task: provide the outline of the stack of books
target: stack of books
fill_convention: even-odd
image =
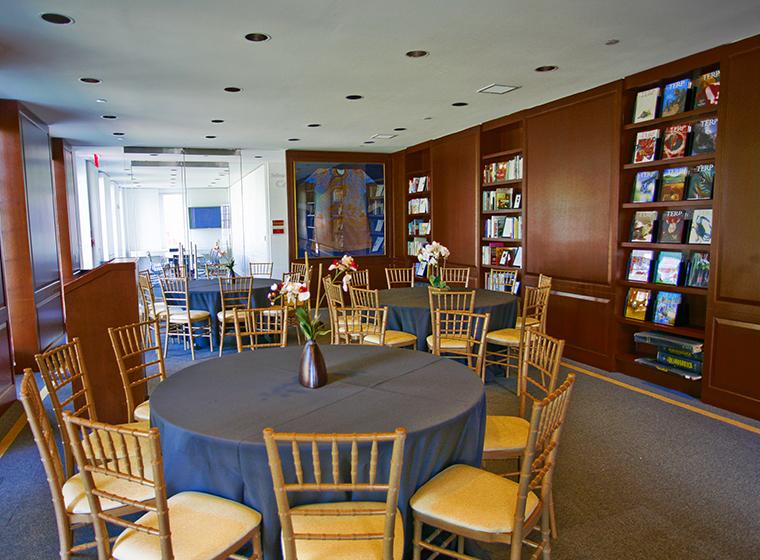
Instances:
[[[483,185],[498,183],[503,181],[516,180],[522,179],[523,174],[523,157],[519,155],[507,161],[486,164],[483,169]]]
[[[635,359],[637,363],[655,368],[661,371],[675,374],[690,380],[701,380],[703,368],[703,342],[696,340],[652,331],[634,333],[634,341],[639,344],[645,344],[657,347],[656,357],[642,357]]]

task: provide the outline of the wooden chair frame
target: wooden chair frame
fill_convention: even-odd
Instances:
[[[164,265],[161,277],[166,278],[187,278],[187,267],[183,264],[178,264],[168,263]]]
[[[285,560],[297,560],[296,540],[383,540],[383,560],[393,560],[395,519],[397,511],[406,429],[398,428],[391,433],[349,434],[318,434],[278,433],[267,427],[263,432],[282,530],[283,551]],[[385,507],[374,510],[337,510],[338,515],[365,515],[385,516],[384,531],[380,533],[332,534],[294,533],[292,517],[303,513],[291,511],[288,493],[303,492],[327,492],[332,491],[357,492],[385,492]],[[378,481],[379,445],[384,442],[392,442],[388,482]],[[296,482],[286,482],[281,456],[281,448],[289,448],[293,459]],[[320,460],[320,448],[330,448],[332,481],[323,481],[323,471]],[[340,473],[342,467],[341,452],[350,445],[350,482],[342,480]],[[368,445],[370,457],[365,482],[360,481],[359,473],[366,472],[360,466],[360,448]],[[312,465],[311,482],[305,477],[301,455],[301,444],[307,447],[306,453],[310,454]],[[324,508],[310,509],[309,515],[335,516],[337,511],[326,504]]]
[[[149,273],[141,273],[138,277],[138,290],[142,307],[142,316],[141,320],[148,320],[156,318],[165,312],[166,308],[165,301],[157,302],[155,296],[153,289],[152,279]]]
[[[369,289],[370,282],[368,269],[364,269],[362,270],[357,270],[350,273],[349,285],[354,287],[359,288]]]
[[[446,310],[474,312],[475,296],[475,290],[459,291],[429,288],[428,292],[431,315],[437,310]]]
[[[385,272],[388,289],[391,289],[395,287],[414,287],[415,281],[414,267],[402,268],[386,268]]]
[[[336,344],[347,345],[385,345],[385,340],[387,317],[387,307],[343,307],[334,309],[337,325],[342,327],[337,334]],[[373,337],[373,343],[365,340],[368,335]]]
[[[484,367],[486,347],[485,339],[487,335],[490,318],[490,313],[481,314],[465,311],[439,310],[434,311],[433,318],[433,340],[432,351],[434,355],[447,357],[458,360],[464,359],[466,365],[485,383],[485,367]],[[443,340],[455,340],[462,343],[462,347],[451,347],[442,345]]]
[[[365,288],[357,287],[352,284],[349,287],[349,293],[351,305],[353,307],[380,307],[379,298],[379,289],[372,290]]]
[[[503,269],[486,272],[485,277],[485,288],[489,290],[515,294],[515,285],[517,284],[520,270],[519,268],[507,268]]]
[[[553,278],[550,276],[545,275],[540,273],[537,286],[540,288],[547,287],[551,288],[552,286],[552,282]]]
[[[226,278],[230,277],[230,273],[229,269],[225,264],[217,263],[205,263],[205,272],[206,278],[210,279],[217,278]]]
[[[273,270],[273,262],[249,262],[249,276],[256,278],[272,278]]]
[[[338,309],[344,307],[344,298],[341,284],[335,284],[330,277],[323,277],[322,281],[324,288],[325,298],[327,302],[331,329],[331,344],[338,344],[338,336],[341,329],[337,321],[337,316],[335,312]]]
[[[65,421],[92,514],[91,515],[100,560],[111,560],[111,543],[106,523],[158,537],[161,559],[174,560],[169,519],[169,505],[167,499],[159,432],[156,427],[145,430],[115,426],[75,417],[66,413]],[[95,474],[111,477],[154,489],[155,499],[149,502],[138,503],[127,497],[99,489],[95,486],[93,478]],[[104,511],[100,505],[101,498],[133,507],[135,511],[153,512],[157,515],[158,528],[140,524],[138,520],[130,521],[110,511]],[[255,559],[262,560],[260,530],[258,524],[254,529],[236,542],[231,544],[213,560],[226,558],[249,542],[253,543]],[[126,447],[130,442],[138,452],[126,458],[120,458],[112,451],[120,444]]]
[[[287,339],[289,311],[288,307],[272,307],[264,308],[234,309],[234,332],[238,354],[246,349],[253,350],[260,348],[275,347],[287,347]],[[272,340],[260,341],[258,337],[267,337]],[[244,342],[248,337],[248,343]]]
[[[441,279],[448,285],[453,287],[465,289],[469,287],[470,271],[469,267],[448,267],[444,265],[444,266],[440,268]]]
[[[207,317],[196,321],[196,323],[206,323],[196,327],[191,320],[191,309],[189,303],[188,280],[185,276],[181,278],[161,278],[160,282],[163,298],[167,306],[167,313],[163,316],[166,323],[164,349],[164,357],[168,349],[170,336],[182,339],[186,347],[190,346],[192,360],[195,360],[195,353],[194,342],[196,337],[209,339],[210,351],[213,352],[213,324],[211,314],[206,311]],[[172,322],[172,318],[179,318],[181,322]]]
[[[224,342],[226,337],[236,337],[236,331],[233,317],[232,321],[228,317],[228,312],[238,309],[247,309],[251,308],[252,293],[253,287],[253,276],[235,276],[237,277],[218,278],[222,309],[217,315],[217,321],[219,325],[219,356],[221,357],[223,352]],[[230,322],[234,323],[228,327]]]
[[[483,542],[510,544],[510,560],[521,560],[523,543],[535,548],[530,560],[536,560],[541,557],[546,560],[551,557],[550,503],[552,492],[553,477],[559,443],[575,378],[571,373],[563,385],[539,402],[532,409],[528,441],[522,457],[518,483],[518,498],[514,512],[513,531],[509,533],[491,533],[467,528],[422,514],[412,507],[414,531],[413,540],[413,560],[420,560],[423,549],[433,553],[433,557],[441,555],[462,560],[478,560],[464,553],[463,539],[467,538]],[[537,492],[538,503],[531,515],[525,520],[527,496],[530,491]],[[431,536],[423,538],[423,524],[435,528]],[[452,534],[439,545],[432,542],[444,532]],[[526,538],[535,530],[540,531],[540,541],[531,541]],[[447,549],[455,539],[457,543],[457,551]]]
[[[166,372],[158,318],[115,328],[109,328],[108,332],[116,358],[126,398],[128,415],[128,422],[134,422],[134,412],[138,404],[134,396],[134,391],[144,387],[147,395],[147,384],[154,380],[162,383],[166,378]],[[148,374],[148,368],[157,366],[157,372]],[[147,356],[155,354],[152,360]]]

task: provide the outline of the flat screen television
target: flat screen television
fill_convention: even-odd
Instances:
[[[190,229],[197,229],[222,228],[222,218],[221,207],[217,206],[213,207],[189,207],[189,225]]]

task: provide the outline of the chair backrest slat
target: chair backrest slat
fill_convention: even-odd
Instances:
[[[444,266],[440,268],[440,273],[442,281],[448,285],[453,287],[464,288],[468,288],[469,285],[470,269],[466,267],[450,267]]]
[[[387,321],[387,307],[341,307],[333,310],[335,320],[333,325],[337,331],[334,343],[346,345],[383,345],[385,341],[385,336]],[[367,340],[367,336],[373,336],[371,340]]]
[[[467,311],[443,310],[438,309],[433,313],[433,354],[451,358],[462,362],[484,381],[485,377],[485,363],[486,339],[490,317],[490,313],[480,314]]]
[[[500,270],[493,270],[486,273],[485,280],[485,288],[488,290],[505,292],[510,293],[516,293],[518,284],[519,268],[511,268],[510,269]]]
[[[254,277],[263,278],[272,278],[273,266],[273,262],[249,262],[249,272],[250,276]]]
[[[388,289],[391,289],[395,287],[414,287],[415,281],[414,267],[409,267],[407,268],[386,268],[385,271]]]
[[[349,283],[353,287],[368,289],[369,287],[369,270],[366,269],[362,270],[357,270],[349,273],[350,278]]]
[[[350,298],[352,307],[380,307],[379,294],[379,290],[373,290],[355,287],[352,283],[349,287]]]
[[[438,310],[448,310],[474,312],[475,290],[462,291],[446,290],[433,288],[429,288],[429,302],[431,314]]]
[[[230,272],[229,268],[225,265],[220,263],[206,263],[205,268],[206,278],[227,278],[230,276]]]
[[[221,297],[222,311],[228,311],[237,308],[241,308],[245,309],[251,307],[251,303],[253,283],[253,276],[237,276],[235,277],[218,277],[219,287]]]
[[[528,400],[535,402],[544,398],[549,394],[554,391],[559,373],[565,341],[551,337],[533,329],[527,329],[523,346],[521,364],[519,374],[520,415],[524,417],[526,412]]]
[[[252,308],[246,309],[234,308],[234,323],[237,351],[242,352],[246,349],[252,350],[271,347],[287,347],[287,332],[289,311],[287,307],[273,307],[264,308]]]

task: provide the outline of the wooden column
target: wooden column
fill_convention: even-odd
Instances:
[[[53,175],[58,247],[61,281],[65,283],[73,279],[70,229],[67,190],[65,151],[66,147],[64,139],[54,137],[51,142]]]

